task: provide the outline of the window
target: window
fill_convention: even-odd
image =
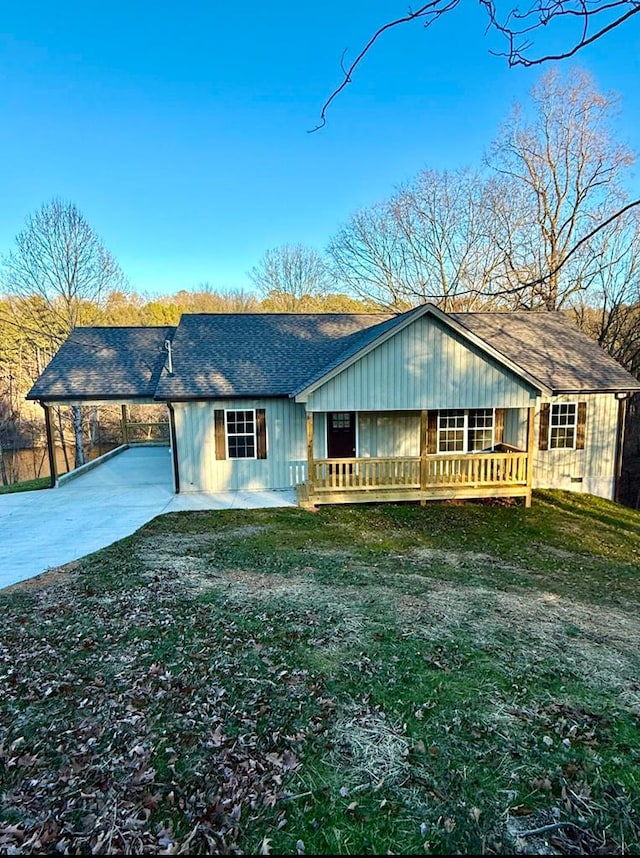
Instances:
[[[335,412],[331,414],[332,429],[345,429],[347,430],[351,428],[352,420],[352,412]]]
[[[576,434],[578,411],[576,403],[556,403],[551,406],[549,426],[549,449],[561,449],[563,448],[574,449],[576,445]]]
[[[478,409],[469,412],[469,422],[468,445],[469,451],[477,452],[492,449],[494,445],[494,413],[493,409]]]
[[[438,416],[438,452],[465,452],[465,428],[466,416],[464,411],[441,411]]]
[[[256,429],[255,410],[227,410],[226,415],[226,421],[228,456],[229,459],[256,459]]]
[[[492,449],[494,445],[494,409],[473,409],[471,410],[448,410],[440,411],[438,415],[438,434],[437,451],[441,453],[452,452],[466,453]]]

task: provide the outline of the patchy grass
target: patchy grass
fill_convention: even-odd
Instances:
[[[4,494],[37,490],[48,488],[50,487],[50,478],[48,477],[13,483],[5,486],[0,484],[0,494]]]
[[[538,492],[531,511],[517,505],[445,504],[328,508],[312,513],[292,509],[175,514],[156,519],[134,535],[82,561],[0,593],[4,621],[0,657],[0,772],[3,793],[0,852],[199,854],[226,852],[324,853],[626,853],[640,850],[638,763],[640,759],[640,514],[592,497]]]

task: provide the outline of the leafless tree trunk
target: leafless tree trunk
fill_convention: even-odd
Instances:
[[[98,443],[99,427],[99,414],[97,406],[91,406],[89,410],[88,429],[88,448],[91,453]]]
[[[85,463],[84,446],[84,437],[82,419],[82,411],[80,406],[74,404],[71,408],[75,452],[74,461],[74,467],[77,468]]]
[[[64,424],[61,406],[55,407],[57,426],[58,434],[65,462],[66,472],[71,471],[67,448]],[[54,447],[53,455],[55,456],[56,452]]]

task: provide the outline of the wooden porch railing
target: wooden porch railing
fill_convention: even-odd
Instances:
[[[527,452],[496,452],[479,454],[442,454],[419,457],[322,459],[313,460],[309,489],[314,493],[366,489],[404,489],[422,490],[462,486],[499,486],[527,485]]]

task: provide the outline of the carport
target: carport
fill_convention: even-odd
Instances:
[[[27,399],[38,401],[44,411],[47,445],[52,487],[57,486],[99,465],[105,457],[100,457],[61,477],[58,473],[55,452],[55,441],[52,414],[53,406],[78,406],[82,407],[112,405],[120,406],[120,415],[122,450],[145,439],[138,433],[153,426],[164,428],[164,433],[154,443],[164,443],[173,450],[171,426],[171,407],[167,406],[167,420],[160,423],[156,421],[131,423],[128,409],[133,405],[159,405],[153,398],[160,374],[168,357],[175,327],[163,326],[159,327],[92,327],[75,329],[70,335],[27,395]],[[173,490],[178,486],[174,480]]]

